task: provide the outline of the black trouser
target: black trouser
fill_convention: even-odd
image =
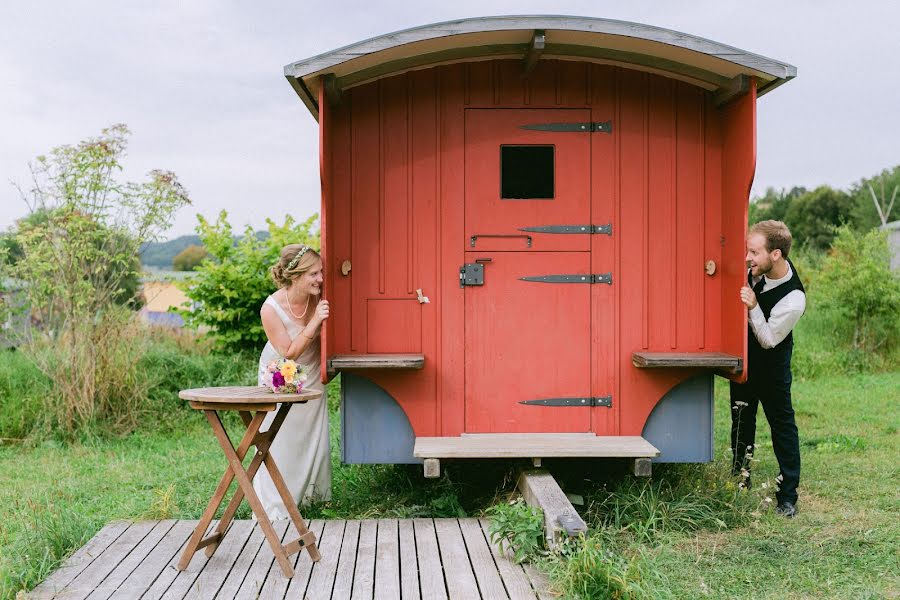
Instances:
[[[791,386],[792,378],[790,368],[791,350],[764,353],[763,357],[751,355],[748,360],[750,376],[746,384],[731,383],[730,390],[732,420],[731,437],[731,447],[733,455],[732,468],[736,475],[742,468],[750,470],[750,460],[755,449],[755,440],[757,407],[761,403],[770,426],[774,453],[779,465],[781,479],[776,494],[778,502],[796,502],[801,466],[798,431],[791,402]]]

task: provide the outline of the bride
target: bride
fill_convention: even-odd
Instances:
[[[307,377],[303,388],[324,392],[320,399],[292,406],[270,450],[295,502],[303,504],[311,500],[329,500],[331,495],[331,467],[327,405],[320,373],[320,328],[329,315],[329,302],[321,298],[323,279],[323,264],[319,254],[306,245],[292,244],[282,248],[279,260],[271,269],[271,275],[279,289],[265,300],[259,312],[268,341],[261,354],[259,364],[259,382],[261,386],[266,368],[271,361],[281,358],[292,359],[303,369]],[[270,519],[287,519],[290,515],[263,464],[254,479],[253,485]],[[275,415],[274,411],[267,415],[261,430],[267,430]]]

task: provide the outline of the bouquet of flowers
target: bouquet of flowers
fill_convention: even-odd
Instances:
[[[272,361],[268,364],[263,375],[263,385],[270,391],[274,393],[298,393],[302,391],[304,383],[307,378],[306,374],[293,360],[281,359]]]

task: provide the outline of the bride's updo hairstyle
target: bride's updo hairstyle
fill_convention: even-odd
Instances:
[[[290,244],[282,248],[279,259],[270,270],[271,277],[279,288],[289,287],[291,281],[299,277],[321,259],[320,255],[309,246],[301,244]]]

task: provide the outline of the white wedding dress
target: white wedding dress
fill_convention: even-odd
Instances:
[[[275,439],[270,451],[296,504],[304,504],[312,500],[329,500],[331,496],[331,466],[327,402],[321,380],[319,332],[296,361],[308,375],[303,388],[323,391],[322,398],[302,404],[293,404]],[[270,519],[288,519],[289,515],[263,463],[254,478],[253,485]],[[287,314],[274,298],[270,295],[264,303],[272,306],[284,324],[292,341],[302,330]],[[260,355],[258,381],[260,385],[267,365],[272,361],[283,357],[268,342]],[[266,431],[277,413],[273,411],[266,416],[261,430]]]

